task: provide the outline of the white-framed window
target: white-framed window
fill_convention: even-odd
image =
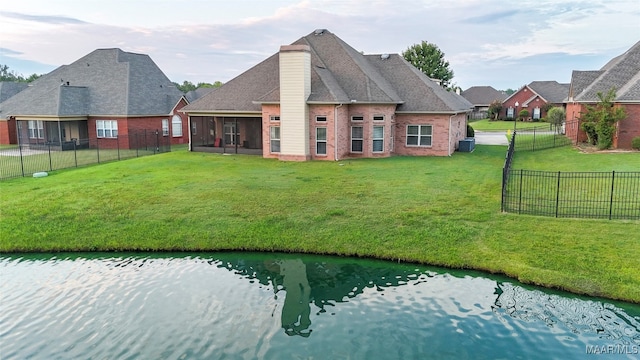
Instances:
[[[271,115],[270,117],[270,121],[274,122],[276,121],[280,121],[280,116],[278,115]]]
[[[538,107],[537,107],[533,109],[533,116],[532,114],[533,119],[540,119],[541,111],[542,110]]]
[[[169,123],[168,119],[162,119],[162,132],[163,136],[168,136],[169,134]]]
[[[354,115],[356,116],[351,116],[351,121],[358,122],[362,122],[364,120],[364,116],[360,115]]]
[[[373,152],[383,152],[384,150],[384,126],[374,126],[373,129],[373,142],[372,146]]]
[[[373,121],[384,121],[385,118],[384,115],[374,115],[373,117]]]
[[[323,115],[318,115],[320,116],[316,116],[316,122],[325,122],[327,121],[327,117]]]
[[[235,122],[230,122],[232,123],[225,123],[224,126],[224,141],[225,145],[235,145],[237,140],[239,140],[239,135],[236,130]]]
[[[514,109],[513,107],[509,107],[508,109],[507,107],[507,118],[511,119],[514,118]]]
[[[192,135],[197,135],[197,123],[195,122],[193,122],[191,123],[192,127],[191,131]]]
[[[44,130],[43,121],[35,120],[29,120],[28,123],[28,128],[29,138],[42,139],[44,139]]]
[[[432,144],[432,125],[407,125],[407,129],[406,146],[423,146],[430,147]]]
[[[182,125],[182,120],[179,115],[175,114],[177,115],[173,115],[172,120],[172,125],[171,123],[172,129],[172,136],[175,137],[179,137],[183,136]]]
[[[275,153],[279,153],[280,151],[280,126],[271,126],[270,129],[270,152]]]
[[[358,153],[363,152],[363,127],[361,126],[352,126],[351,129],[351,152],[355,152]]]
[[[317,127],[316,130],[316,154],[319,155],[326,155],[327,153],[327,128],[325,127]]]
[[[116,138],[118,135],[118,131],[117,120],[96,120],[97,138]]]

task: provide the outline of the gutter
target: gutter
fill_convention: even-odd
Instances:
[[[451,131],[452,119],[454,115],[455,117],[455,114],[451,115],[450,114],[449,121],[449,125],[448,130],[449,134],[448,151],[448,156],[451,156],[451,143],[452,129]]]

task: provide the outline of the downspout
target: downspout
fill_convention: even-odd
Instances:
[[[192,126],[191,122],[192,120],[190,115],[188,115],[188,135],[189,147],[189,151],[193,151],[192,136]]]
[[[451,151],[451,142],[452,130],[451,128],[453,115],[454,116],[456,115],[454,114],[450,116],[449,123],[448,132],[449,130],[449,135],[448,152],[448,156],[451,156],[452,152]]]
[[[336,107],[334,109],[334,160],[336,161],[340,160],[338,158],[338,151],[337,147],[338,143],[337,130],[337,117],[338,108],[342,107],[344,105],[341,103]]]

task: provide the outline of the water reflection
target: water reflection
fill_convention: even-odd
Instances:
[[[628,352],[623,357],[636,358],[640,348],[640,306],[585,297],[520,285],[510,279],[471,272],[370,260],[286,254],[228,253],[202,254],[104,254],[0,256],[0,357],[4,359],[95,358],[349,358],[353,359],[442,358],[492,359],[497,358],[583,358],[590,346],[608,351],[610,345]]]
[[[262,284],[272,287],[276,295],[282,291],[286,294],[281,319],[286,334],[308,337],[311,333],[310,304],[314,304],[319,309],[317,315],[325,313],[327,308],[356,297],[368,288],[383,293],[385,288],[412,285],[433,281],[442,274],[427,268],[404,264],[391,264],[387,262],[367,261],[354,262],[348,259],[316,260],[310,256],[305,260],[289,255],[265,259],[237,258],[235,254],[220,254],[217,258],[219,267],[227,269],[250,279],[256,279]],[[558,295],[516,285],[508,281],[494,281],[492,293],[484,296],[492,299],[492,311],[499,320],[505,317],[526,322],[540,322],[551,328],[564,328],[575,334],[595,334],[599,339],[620,340],[626,345],[640,346],[640,312],[630,316],[622,309],[608,303]],[[479,309],[478,303],[457,306],[463,308],[463,312],[473,312]],[[449,275],[465,278],[469,275],[458,271],[449,271]],[[476,301],[482,294],[474,294],[467,299]],[[465,302],[463,298],[455,300],[459,303]]]

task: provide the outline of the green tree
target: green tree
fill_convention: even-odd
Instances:
[[[615,132],[615,124],[626,117],[626,112],[624,108],[614,106],[613,102],[616,96],[615,89],[611,89],[606,95],[599,91],[597,94],[599,100],[595,106],[586,105],[586,112],[581,113],[581,129],[587,133],[588,140],[592,144],[597,145],[599,149],[608,149],[612,147],[613,143],[613,135]]]
[[[421,44],[416,44],[411,46],[402,53],[402,57],[429,77],[441,81],[441,86],[448,89],[454,75],[453,71],[449,68],[449,62],[444,59],[444,53],[434,44],[422,40]]]
[[[559,126],[565,121],[566,117],[566,113],[564,108],[562,107],[553,107],[548,110],[547,115],[547,121],[552,124],[558,126]]]
[[[4,65],[0,64],[0,81],[15,82],[26,82],[28,83],[33,81],[42,76],[35,73],[29,76],[30,77],[25,77],[9,69],[8,65]]]
[[[215,88],[219,87],[223,85],[223,83],[219,81],[215,81],[213,84],[204,82],[200,82],[196,85],[189,81],[185,80],[186,81],[183,81],[182,85],[175,82],[172,83],[178,88],[178,89],[184,93],[195,90],[199,88]]]
[[[488,110],[488,114],[489,118],[493,120],[497,120],[500,112],[502,109],[502,102],[498,100],[495,100],[489,105]]]

